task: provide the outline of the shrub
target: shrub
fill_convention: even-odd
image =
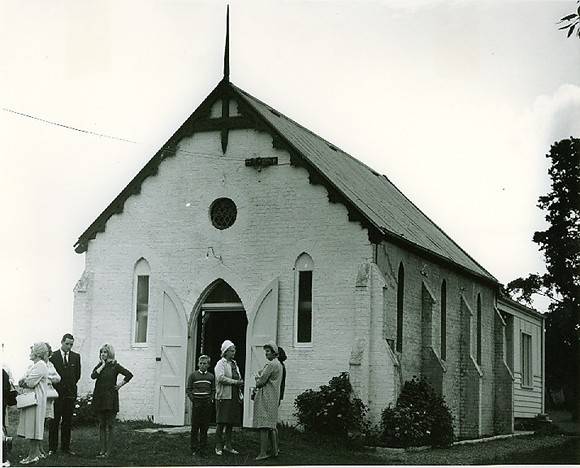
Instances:
[[[93,424],[97,423],[97,419],[92,407],[92,393],[88,393],[88,394],[78,397],[75,403],[75,407],[73,413],[73,419],[72,421],[75,426],[79,426]]]
[[[296,409],[295,416],[306,431],[325,434],[347,436],[351,433],[363,432],[366,427],[366,416],[368,409],[361,400],[354,396],[348,373],[344,372],[338,376],[331,379],[328,385],[322,385],[318,391],[310,389],[297,396],[294,405]]]
[[[453,423],[451,414],[445,402],[426,381],[415,378],[405,383],[394,408],[388,407],[382,413],[383,438],[387,445],[401,447],[429,445],[436,446],[449,446],[453,441]]]

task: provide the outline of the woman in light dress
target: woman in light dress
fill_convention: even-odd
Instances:
[[[278,444],[276,427],[278,419],[278,409],[280,401],[280,389],[283,372],[282,365],[277,358],[278,354],[278,347],[272,340],[263,346],[267,362],[263,369],[255,376],[256,386],[256,393],[254,399],[254,412],[253,419],[254,427],[260,429],[260,451],[255,460],[263,460],[273,456],[274,457],[278,455]]]
[[[27,407],[20,410],[18,431],[17,429],[17,435],[30,440],[29,451],[28,456],[19,462],[22,464],[28,464],[38,462],[41,456],[41,448],[44,432],[44,421],[46,412],[47,402],[48,369],[46,363],[48,356],[48,348],[45,343],[36,343],[31,347],[30,358],[33,362],[19,382],[19,386],[25,393],[34,392],[36,399],[36,405]]]
[[[217,363],[214,370],[215,371],[216,393],[215,399],[216,405],[216,440],[215,453],[220,457],[224,451],[231,454],[238,454],[238,451],[233,448],[232,443],[232,430],[233,426],[240,426],[242,422],[241,389],[244,383],[237,365],[234,359],[236,349],[234,343],[229,340],[225,340],[222,344],[221,349],[222,358]],[[225,428],[225,445],[223,442],[222,435]]]
[[[47,402],[45,419],[49,420],[54,418],[54,403],[58,397],[58,393],[54,388],[53,384],[61,382],[61,377],[56,370],[53,364],[50,360],[52,353],[51,347],[49,343],[45,343],[48,349],[48,356],[46,360],[47,368],[48,372],[47,393]],[[46,454],[44,450],[41,445],[40,451],[42,457],[46,457]]]

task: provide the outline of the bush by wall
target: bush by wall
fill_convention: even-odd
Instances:
[[[297,396],[294,405],[296,409],[295,416],[306,431],[327,434],[346,436],[350,434],[364,432],[367,424],[366,417],[368,409],[361,400],[354,396],[348,373],[344,372],[338,376],[331,379],[328,385],[324,385],[317,391],[310,389]]]
[[[421,446],[425,445],[438,446],[449,446],[453,441],[453,423],[452,416],[445,402],[425,380],[420,380],[415,377],[410,381],[405,382],[395,407],[391,408],[390,406],[383,411],[382,416],[383,442],[389,446],[398,447]]]

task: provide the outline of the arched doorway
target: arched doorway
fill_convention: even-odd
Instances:
[[[246,353],[246,333],[248,321],[242,302],[236,292],[224,281],[220,279],[212,287],[199,307],[198,311],[193,311],[193,316],[190,323],[188,363],[187,376],[196,368],[198,357],[203,354],[209,355],[211,359],[211,370],[213,374],[213,368],[221,356],[220,348],[223,341],[228,339],[234,342],[236,346],[236,355],[235,359],[244,377],[245,375]],[[190,424],[190,404],[187,400],[186,409],[186,424]]]
[[[202,354],[210,355],[213,368],[221,356],[220,347],[224,340],[228,339],[234,342],[236,346],[236,355],[235,359],[243,375],[245,375],[246,334],[247,322],[246,314],[241,301],[236,293],[226,282],[219,280],[206,298],[202,305],[196,321],[197,334],[195,359]]]

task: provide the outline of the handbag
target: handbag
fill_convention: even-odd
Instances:
[[[47,399],[57,399],[59,396],[58,392],[56,391],[52,385],[50,385],[48,386],[47,395]]]
[[[33,392],[27,392],[29,393],[25,393],[17,395],[16,400],[17,404],[16,405],[18,409],[21,409],[37,405],[36,396],[37,395]]]

